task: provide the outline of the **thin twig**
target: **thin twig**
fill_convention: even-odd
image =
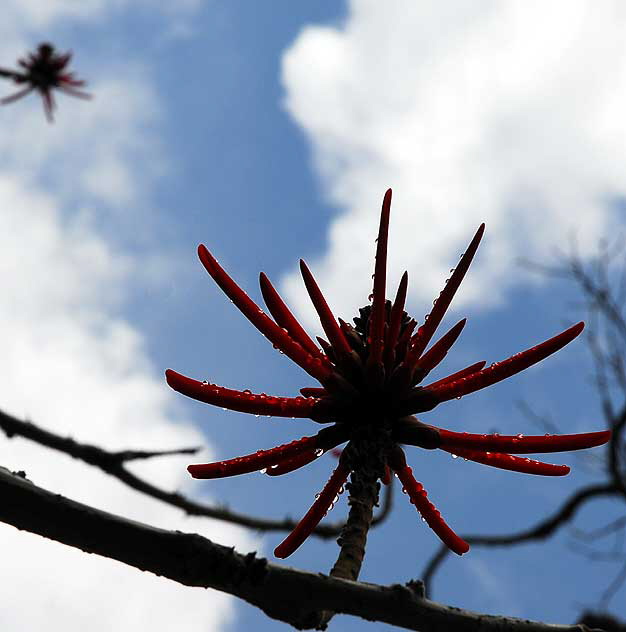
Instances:
[[[158,452],[128,450],[112,452],[91,444],[80,443],[71,438],[61,436],[43,429],[29,421],[22,421],[0,410],[0,429],[10,438],[18,436],[59,451],[89,464],[114,477],[139,492],[182,510],[189,516],[202,516],[216,519],[265,532],[291,531],[297,523],[289,518],[278,520],[260,518],[232,511],[225,506],[212,506],[195,501],[178,492],[169,492],[152,484],[129,471],[125,465],[127,461],[170,454],[189,453],[197,448],[188,448]],[[312,533],[321,539],[330,539],[340,534],[345,523],[319,524]],[[387,489],[382,509],[371,524],[380,524],[388,516],[392,506],[392,490]]]

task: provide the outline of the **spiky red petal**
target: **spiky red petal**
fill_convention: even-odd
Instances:
[[[289,309],[271,283],[267,276],[262,271],[259,278],[261,291],[266,304],[270,312],[279,326],[287,330],[288,334],[309,353],[314,357],[323,358],[323,355]]]
[[[316,281],[303,259],[300,259],[300,269],[307,291],[314,306],[317,312],[322,326],[328,338],[330,343],[337,352],[350,353],[351,349]]]
[[[403,450],[398,447],[389,454],[389,465],[395,471],[411,501],[416,507],[429,526],[448,548],[459,555],[466,553],[470,549],[469,544],[461,538],[448,526],[435,506],[428,500],[426,491],[423,487],[413,476],[411,468],[407,466]]]
[[[268,415],[280,417],[289,417],[318,419],[324,415],[330,415],[333,407],[329,400],[299,397],[293,398],[251,393],[246,391],[240,391],[192,379],[169,368],[166,372],[167,383],[175,390],[196,400],[236,411],[260,415]]]
[[[203,464],[192,464],[187,468],[192,477],[200,479],[211,479],[238,475],[267,468],[304,451],[317,448],[318,438],[316,436],[302,438],[268,450],[260,450],[255,453],[218,462]]]
[[[350,473],[350,470],[340,462],[339,464],[309,510],[283,542],[277,546],[274,551],[274,555],[279,558],[285,558],[290,555],[303,543],[327,512],[336,498]]]
[[[481,224],[454,271],[441,292],[427,318],[414,337],[413,344],[418,357],[424,350],[430,341],[447,310],[467,271],[475,254],[484,232],[485,224]]]
[[[286,332],[264,313],[233,280],[218,263],[205,246],[201,244],[198,248],[198,255],[206,270],[224,292],[256,328],[262,333],[279,349],[308,373],[322,382],[331,373],[331,367],[327,365],[319,358],[315,358],[309,353]]]
[[[509,454],[457,448],[453,449],[442,448],[449,453],[481,464],[512,471],[537,475],[552,476],[562,476],[566,475],[570,472],[570,468],[566,465],[557,465],[545,463],[527,458],[518,457]]]
[[[385,194],[382,205],[376,251],[374,279],[372,301],[372,306],[369,323],[368,341],[369,353],[367,362],[369,367],[382,364],[382,355],[384,344],[385,306],[387,252],[390,209],[392,190],[388,189]]]
[[[477,434],[453,432],[445,429],[437,428],[441,439],[441,448],[455,452],[459,449],[478,450],[498,452],[510,452],[516,454],[547,453],[579,450],[598,446],[607,443],[612,435],[610,430],[586,433],[559,435],[526,436],[520,435],[514,436],[494,434]]]
[[[569,343],[581,333],[584,327],[584,323],[580,322],[566,330],[542,343],[517,354],[503,361],[493,364],[489,367],[471,375],[436,387],[431,385],[425,386],[424,390],[434,394],[440,402],[445,401],[471,393],[494,384],[524,370],[551,355]]]

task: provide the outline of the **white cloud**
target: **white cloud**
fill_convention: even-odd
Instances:
[[[37,29],[48,28],[55,22],[62,20],[96,21],[115,12],[124,10],[129,7],[140,8],[161,12],[169,16],[186,13],[197,9],[201,4],[203,0],[176,0],[172,2],[165,3],[154,0],[140,0],[132,2],[127,0],[9,0],[3,4],[3,10],[9,22],[18,21],[22,26]]]
[[[2,410],[30,419],[55,432],[114,449],[129,448],[162,449],[205,444],[202,434],[176,410],[177,397],[166,387],[161,369],[151,365],[141,333],[120,315],[131,284],[154,281],[149,272],[144,278],[138,271],[144,265],[99,230],[104,214],[123,210],[130,226],[146,224],[146,202],[151,181],[169,166],[155,135],[159,119],[159,106],[147,72],[128,61],[122,70],[110,69],[89,87],[97,97],[90,103],[65,98],[54,126],[45,122],[40,102],[34,97],[1,110],[0,163],[0,305]],[[106,630],[150,627],[155,630],[188,629],[220,629],[234,618],[234,600],[218,592],[186,588],[112,561],[88,555],[0,524],[0,582],[5,586],[6,605],[0,614],[0,629]],[[197,532],[246,552],[258,544],[244,531],[220,522],[186,518],[179,511],[142,496],[88,466],[18,438],[9,440],[0,434],[0,466],[24,470],[35,483],[83,502],[157,526]],[[185,468],[189,457],[167,457],[133,465],[133,469],[168,489],[192,491]],[[48,3],[58,16],[81,3]],[[23,33],[13,25],[11,44],[23,45]],[[162,264],[162,255],[146,252],[153,270]],[[141,245],[147,251],[152,240],[146,239]],[[23,11],[40,3],[21,4]],[[211,459],[210,448],[199,457]],[[0,47],[3,56],[9,44]]]
[[[0,270],[3,290],[0,300],[0,329],[3,333],[0,378],[3,388],[2,408],[15,415],[29,418],[54,431],[113,449],[136,447],[159,449],[204,444],[203,436],[188,422],[178,419],[162,374],[151,366],[140,334],[121,318],[113,316],[133,260],[116,252],[93,231],[61,219],[55,196],[26,189],[14,173],[0,177]],[[216,629],[232,617],[232,603],[224,595],[186,589],[96,556],[88,556],[20,533],[4,525],[0,526],[0,547],[3,551],[2,582],[10,587],[10,606],[0,616],[2,629],[82,629],[88,620],[90,629],[107,630],[151,623],[166,631],[175,624],[195,630],[201,620],[203,628]],[[255,544],[239,530],[222,524],[182,517],[181,512],[145,498],[87,466],[23,440],[0,440],[0,463],[12,469],[25,469],[33,482],[70,497],[151,524],[199,532],[220,541],[248,549]],[[154,482],[170,489],[187,487],[186,457],[159,459],[134,466]]]
[[[559,245],[567,251],[569,235],[575,228],[581,255],[593,252],[600,237],[617,228],[610,201],[626,193],[626,128],[622,122],[626,104],[626,7],[618,1],[594,5],[586,1],[516,2],[399,2],[383,5],[372,0],[353,0],[343,25],[306,27],[282,58],[286,108],[311,140],[315,164],[330,200],[342,210],[329,227],[327,248],[311,266],[336,310],[349,318],[371,290],[374,244],[380,203],[386,187],[393,187],[390,257],[391,281],[396,284],[403,270],[408,268],[410,300],[424,314],[481,221],[488,226],[479,254],[454,304],[497,302],[522,277],[514,261],[521,256],[543,260]],[[286,294],[314,321],[299,277],[294,271],[285,278]]]

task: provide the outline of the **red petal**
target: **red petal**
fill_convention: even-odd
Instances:
[[[305,397],[315,397],[320,398],[328,395],[327,389],[316,387],[304,387],[300,389],[300,393]]]
[[[384,342],[385,307],[386,275],[389,218],[392,190],[388,189],[384,197],[381,213],[377,243],[374,278],[372,307],[370,316],[369,335],[368,345],[369,347],[368,366],[379,365],[382,361],[382,354]]]
[[[580,450],[601,445],[609,441],[611,434],[611,430],[587,433],[560,435],[528,436],[519,435],[515,436],[501,436],[497,434],[477,434],[461,433],[437,428],[442,441],[441,448],[455,452],[459,449],[482,450],[497,452],[511,452],[516,454],[545,453]]]
[[[238,475],[267,468],[304,451],[316,447],[318,442],[317,436],[303,438],[268,450],[260,450],[255,453],[215,463],[189,465],[187,469],[194,479],[211,479]]]
[[[428,391],[435,395],[440,402],[445,401],[471,393],[494,384],[524,370],[559,350],[579,335],[584,327],[584,323],[580,322],[541,344],[519,353],[503,361],[493,364],[489,367],[471,375],[434,387],[430,385],[424,387],[424,391]]]
[[[437,381],[430,384],[429,388],[433,389],[442,385],[456,380],[463,377],[470,375],[479,371],[484,367],[486,363],[485,361],[482,361],[471,365],[463,369]]]
[[[388,370],[390,369],[395,359],[395,348],[398,341],[398,337],[401,329],[402,319],[406,298],[408,282],[408,272],[405,271],[401,279],[391,311],[390,322],[387,338],[385,345],[385,359]]]
[[[449,350],[457,340],[466,323],[466,319],[464,318],[452,328],[440,339],[418,360],[413,348],[408,353],[405,361],[408,366],[412,366],[414,371],[413,383],[418,383],[435,367],[445,358]]]
[[[312,274],[303,260],[300,260],[300,268],[307,291],[316,310],[323,328],[331,344],[335,350],[348,354],[351,350],[349,345]]]
[[[323,454],[323,450],[319,449],[315,449],[315,450],[304,452],[293,457],[285,460],[277,464],[267,468],[266,474],[270,476],[277,476],[292,472],[310,463],[318,458]]]
[[[198,381],[168,369],[166,373],[166,380],[173,389],[183,394],[199,401],[241,412],[282,417],[312,418],[317,415],[329,412],[328,404],[324,399],[297,397],[296,398],[280,397],[230,389],[213,384]]]
[[[422,484],[416,481],[412,474],[411,468],[407,466],[403,451],[399,448],[389,455],[389,464],[396,473],[410,499],[431,528],[447,547],[460,556],[469,550],[469,544],[457,535],[445,522],[440,513],[428,499]]]
[[[484,232],[485,226],[483,222],[477,231],[469,245],[436,301],[429,315],[414,337],[414,345],[417,357],[422,353],[428,344],[446,312],[468,269],[475,254]]]
[[[277,546],[274,552],[275,556],[279,558],[285,558],[292,554],[306,539],[328,511],[350,473],[350,471],[340,462],[323,489],[309,510],[294,529],[281,544]]]
[[[271,283],[265,274],[261,271],[260,276],[260,284],[262,295],[269,310],[278,325],[286,330],[292,338],[313,356],[323,358],[323,355],[312,340],[293,315]]]
[[[224,292],[250,321],[260,331],[278,348],[307,372],[318,380],[323,381],[329,374],[331,369],[319,359],[312,356],[296,342],[259,308],[220,266],[204,245],[199,245],[198,254],[200,259],[207,271]]]
[[[476,462],[486,465],[502,469],[524,473],[549,476],[561,476],[566,475],[570,472],[570,468],[566,465],[559,465],[549,464],[526,458],[518,457],[508,454],[492,452],[485,452],[477,450],[467,450],[459,448],[451,449],[441,448],[454,455]]]

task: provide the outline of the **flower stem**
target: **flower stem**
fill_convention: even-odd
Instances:
[[[349,516],[340,536],[337,541],[340,547],[340,553],[330,573],[330,576],[357,581],[365,554],[367,536],[372,520],[374,506],[378,504],[379,485],[376,473],[369,469],[359,469],[352,472],[350,483],[346,484],[350,495],[348,502],[350,506]]]
[[[340,547],[340,553],[329,575],[333,577],[357,581],[365,554],[367,536],[373,517],[373,509],[378,503],[380,485],[378,481],[379,473],[370,467],[360,467],[352,471],[350,482],[345,486],[349,492],[349,501],[350,509],[348,518],[337,541]],[[311,626],[319,630],[325,630],[329,622],[334,615],[333,611],[323,611],[314,615],[315,619]]]

